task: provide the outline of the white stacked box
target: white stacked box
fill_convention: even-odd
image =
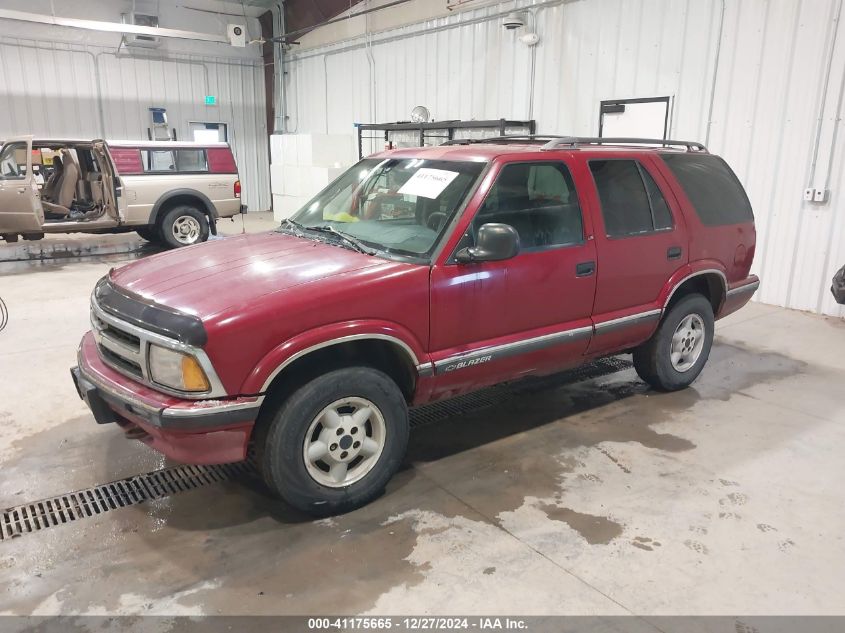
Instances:
[[[291,216],[304,206],[309,199],[308,197],[287,195],[272,194],[273,204],[274,220],[280,221]]]
[[[276,194],[283,194],[284,192],[283,175],[284,171],[282,163],[271,163],[270,168],[270,173],[271,193]]]
[[[286,134],[270,136],[271,152],[271,188],[273,195],[274,218],[280,220],[289,216],[336,178],[357,159],[354,135],[322,134]]]
[[[274,134],[270,136],[270,144],[271,164],[278,163],[278,164],[282,163],[282,148],[283,140],[287,135]]]

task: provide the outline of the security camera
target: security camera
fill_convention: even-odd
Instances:
[[[239,47],[246,47],[246,35],[243,27],[236,24],[229,24],[227,27],[227,34],[229,42],[232,46]]]
[[[516,12],[512,12],[504,17],[502,23],[504,28],[508,30],[514,30],[525,26],[525,22],[521,15]]]

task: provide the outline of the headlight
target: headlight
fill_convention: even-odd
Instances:
[[[209,391],[210,387],[208,379],[196,358],[173,350],[155,345],[150,345],[149,356],[149,364],[150,376],[155,382],[178,390],[192,392],[202,392]]]

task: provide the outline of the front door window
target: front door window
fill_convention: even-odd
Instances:
[[[4,180],[24,180],[26,177],[27,163],[27,144],[22,142],[17,142],[4,145],[0,154],[0,177]]]
[[[482,224],[490,222],[507,224],[515,228],[520,238],[521,251],[533,250],[578,244],[583,241],[583,226],[581,212],[572,177],[566,166],[560,163],[513,163],[503,168],[472,225],[473,239]]]

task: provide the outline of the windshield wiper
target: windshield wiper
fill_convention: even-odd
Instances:
[[[279,228],[285,227],[286,225],[291,228],[293,233],[298,236],[302,237],[304,227],[299,223],[288,218],[285,218]]]
[[[355,250],[364,254],[371,255],[376,254],[376,250],[366,246],[357,239],[329,225],[319,225],[317,226],[302,226],[303,229],[313,231],[332,234],[338,236],[342,241]]]

